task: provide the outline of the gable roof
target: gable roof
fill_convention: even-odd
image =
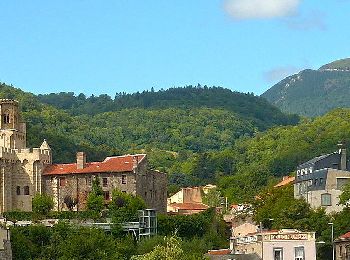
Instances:
[[[127,155],[111,157],[107,157],[104,161],[100,162],[94,162],[86,163],[83,169],[77,169],[77,163],[65,164],[55,164],[49,165],[43,170],[43,175],[54,175],[77,174],[95,173],[116,172],[129,172],[133,171],[133,161],[136,156],[138,164],[146,157],[146,154],[138,154],[136,155]]]

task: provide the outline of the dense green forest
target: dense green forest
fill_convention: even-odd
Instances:
[[[53,157],[55,162],[69,162],[74,160],[76,151],[82,150],[86,151],[90,160],[100,160],[109,155],[114,155],[132,152],[146,152],[152,155],[150,161],[154,167],[166,169],[174,162],[163,163],[158,161],[159,157],[177,157],[176,161],[186,159],[196,153],[211,151],[216,151],[231,147],[235,140],[242,136],[250,136],[259,131],[274,125],[293,124],[299,119],[295,116],[285,115],[262,99],[249,94],[241,94],[221,88],[189,87],[157,92],[146,92],[139,94],[125,95],[114,100],[113,103],[126,103],[125,108],[120,107],[113,111],[98,113],[91,115],[86,114],[72,115],[72,109],[63,110],[47,104],[43,104],[38,97],[1,83],[0,92],[0,97],[17,99],[20,103],[28,129],[28,145],[32,147],[38,147],[45,137],[53,149]],[[147,108],[138,105],[136,100],[149,100],[153,100],[154,105]],[[93,98],[89,97],[81,105],[90,111],[98,111],[93,107],[89,107]],[[103,110],[107,110],[108,102],[104,102],[103,97],[94,98]],[[58,97],[66,95],[61,93],[56,96],[52,94],[54,100],[59,100],[58,104],[65,103]],[[164,97],[157,101],[158,96]],[[76,101],[79,97],[72,97]],[[220,104],[218,97],[222,99]]]
[[[261,130],[275,125],[296,123],[299,119],[295,116],[287,116],[263,99],[248,93],[235,92],[221,87],[210,87],[198,85],[196,86],[188,86],[181,88],[172,88],[155,92],[155,90],[139,92],[131,94],[123,93],[117,93],[113,99],[107,95],[94,96],[86,97],[83,93],[76,96],[73,92],[65,93],[65,92],[42,95],[37,95],[40,102],[51,105],[57,108],[63,109],[73,115],[95,115],[99,113],[138,108],[149,109],[159,109],[176,108],[187,109],[204,108],[221,109],[233,112],[240,117],[250,121]]]
[[[333,109],[350,107],[350,59],[343,59],[323,66],[318,70],[307,69],[302,71],[297,74],[288,77],[278,83],[265,92],[261,96],[267,99],[270,103],[275,105],[285,112],[298,114],[303,116],[312,117],[322,115]]]

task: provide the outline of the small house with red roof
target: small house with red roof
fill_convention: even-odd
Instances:
[[[47,165],[42,174],[45,193],[53,196],[55,204],[55,210],[68,210],[70,202],[75,201],[74,210],[84,210],[86,207],[86,200],[88,195],[92,188],[92,180],[99,177],[106,204],[111,199],[113,190],[117,189],[123,192],[139,196],[143,199],[149,208],[153,208],[162,213],[166,213],[167,195],[167,181],[166,174],[158,171],[148,169],[147,158],[146,154],[139,154],[108,157],[103,162],[87,162],[85,152],[77,152],[76,163],[64,164],[53,164]]]
[[[350,231],[342,235],[333,242],[335,242],[335,246],[336,260],[350,260]]]

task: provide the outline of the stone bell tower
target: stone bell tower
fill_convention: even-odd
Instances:
[[[0,99],[0,147],[3,147],[13,149],[21,149],[26,148],[26,125],[22,122],[20,117],[19,112],[18,102],[14,100],[10,99]]]

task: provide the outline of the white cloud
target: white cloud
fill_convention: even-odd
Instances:
[[[264,19],[289,16],[296,14],[298,8],[301,0],[225,0],[224,4],[224,8],[227,13],[231,16],[236,19]]]

